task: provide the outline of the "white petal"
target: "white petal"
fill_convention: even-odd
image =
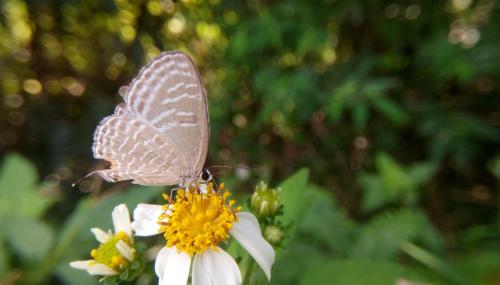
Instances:
[[[88,273],[91,275],[103,275],[107,276],[112,275],[116,275],[117,273],[116,271],[109,267],[103,264],[97,263],[98,264],[91,265],[88,269]]]
[[[132,223],[132,227],[135,232],[136,236],[148,236],[155,235],[160,233],[160,227],[157,222],[159,217],[163,212],[162,206],[158,205],[146,204],[138,204],[134,211],[134,220]]]
[[[133,251],[131,247],[123,241],[121,240],[119,240],[116,245],[116,249],[120,252],[120,254],[128,260],[131,261],[133,261],[133,257],[134,257]]]
[[[238,222],[234,223],[230,233],[249,253],[255,260],[265,273],[269,281],[271,277],[271,268],[275,260],[275,252],[271,245],[263,238],[257,219],[251,213],[243,212],[238,213]]]
[[[181,252],[179,253],[175,247],[169,247],[171,248],[163,247],[158,254],[155,265],[155,271],[159,278],[159,285],[186,285],[189,275],[189,271],[190,267],[191,257],[185,253]]]
[[[95,236],[97,240],[101,243],[104,243],[108,241],[111,237],[111,235],[105,232],[99,228],[92,228],[91,231]]]
[[[113,209],[112,216],[113,223],[115,230],[115,234],[121,231],[125,232],[129,237],[132,237],[132,232],[130,218],[129,212],[127,206],[124,204],[120,204]]]
[[[84,270],[88,270],[90,262],[94,261],[92,260],[78,260],[80,261],[76,261],[70,262],[70,265],[72,268]]]
[[[216,250],[208,249],[201,255],[196,255],[193,264],[193,285],[210,285],[214,284],[221,285],[238,285],[242,283],[241,273],[238,266],[232,257],[219,247]]]

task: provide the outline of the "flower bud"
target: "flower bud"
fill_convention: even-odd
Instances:
[[[276,225],[269,225],[264,228],[263,235],[266,240],[270,242],[273,246],[277,246],[280,244],[284,237],[284,233],[280,227]]]
[[[276,214],[280,206],[280,194],[279,196],[280,189],[269,188],[265,183],[261,181],[256,187],[256,189],[251,198],[250,206],[253,212],[260,218],[271,217]]]

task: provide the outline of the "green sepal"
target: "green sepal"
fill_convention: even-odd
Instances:
[[[133,281],[139,277],[143,272],[145,268],[145,262],[146,264],[145,256],[145,252],[146,248],[144,244],[138,243],[133,245],[136,251],[134,260],[126,265],[125,267],[120,270],[120,274],[112,276],[108,276],[100,280],[105,285],[115,285],[119,284]]]

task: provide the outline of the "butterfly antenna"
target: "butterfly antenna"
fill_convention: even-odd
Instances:
[[[72,183],[71,187],[74,188],[79,188],[80,183],[87,177],[83,177],[79,179],[73,183]]]
[[[83,181],[89,177],[90,176],[97,172],[98,171],[92,171],[92,172],[79,179],[72,184],[72,187],[75,188],[79,188],[80,185],[82,181]]]
[[[257,174],[262,175],[262,171],[256,168],[240,165],[215,165],[207,167],[208,170],[220,168],[227,169],[244,169],[256,172]],[[216,174],[220,173],[223,171],[215,172],[215,171],[212,173]]]
[[[222,170],[218,171],[215,171],[215,169],[245,169],[258,174],[256,175],[262,175],[262,171],[256,168],[240,165],[213,165],[206,168],[215,175],[213,176],[215,176],[223,172]],[[211,170],[213,169],[214,171]]]

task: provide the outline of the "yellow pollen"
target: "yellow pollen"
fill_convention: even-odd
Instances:
[[[98,255],[98,250],[96,249],[92,249],[90,253],[91,257],[96,258]]]
[[[179,189],[174,202],[167,194],[163,197],[170,203],[162,207],[169,210],[160,215],[158,222],[167,242],[166,247],[176,246],[177,250],[184,252],[190,255],[203,253],[208,248],[214,249],[220,242],[225,241],[229,238],[229,233],[236,218],[235,213],[239,211],[239,208],[233,210],[232,205],[236,202],[227,200],[231,193],[223,191],[224,187],[221,183],[216,190],[212,183],[208,183],[204,193],[198,185],[194,185],[186,189]]]
[[[111,263],[116,266],[119,266],[125,263],[127,261],[120,255],[115,255],[117,256],[113,256],[111,260]]]
[[[91,257],[93,258],[95,263],[98,263],[106,265],[111,268],[119,271],[120,267],[128,262],[121,254],[116,247],[116,244],[121,240],[131,247],[131,241],[129,236],[124,232],[118,232],[107,241],[99,246],[97,249],[93,249],[90,253]]]

